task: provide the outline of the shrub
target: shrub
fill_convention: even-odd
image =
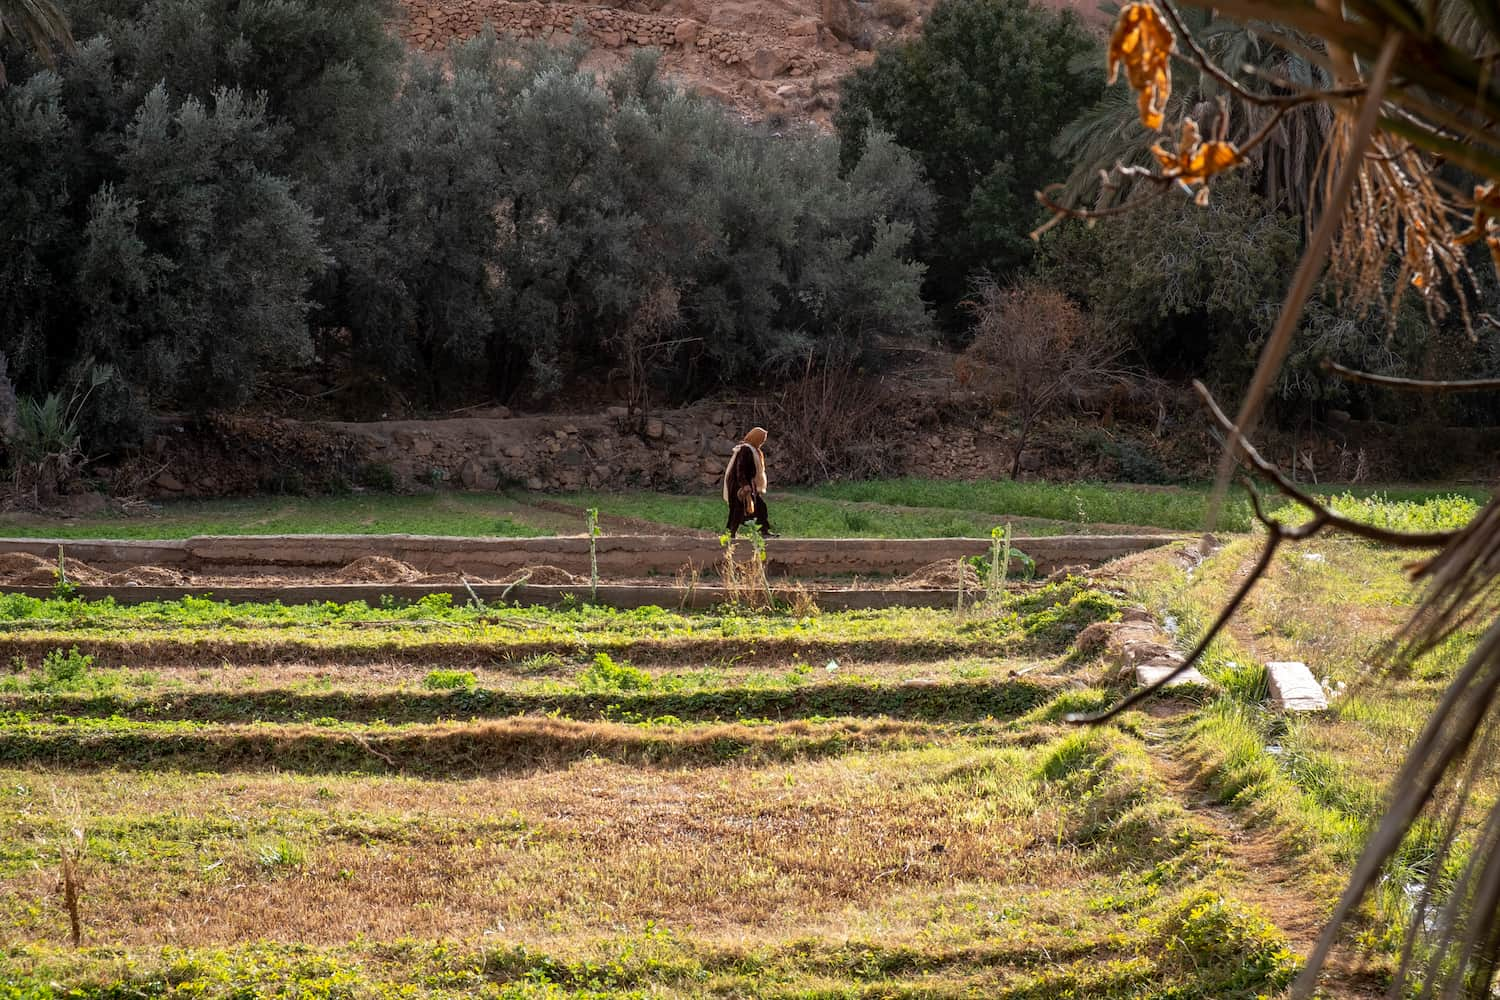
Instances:
[[[653,680],[649,673],[626,664],[617,664],[608,653],[600,652],[595,655],[591,664],[580,673],[577,679],[578,686],[587,691],[605,692],[646,690],[652,687]]]
[[[76,646],[65,652],[61,649],[55,649],[45,654],[41,666],[40,684],[48,689],[57,690],[76,689],[83,684],[94,664],[94,656],[85,654],[81,654]]]
[[[1131,374],[1119,363],[1124,351],[1119,341],[1087,316],[1063,292],[1031,279],[1007,288],[988,280],[981,281],[969,306],[976,320],[976,337],[964,355],[971,387],[998,405],[1008,406],[1018,422],[1018,433],[1010,468],[1011,479],[1018,475],[1024,451],[1039,419],[1052,411],[1113,384],[1127,384]]]
[[[1158,962],[1191,978],[1197,990],[1184,996],[1210,998],[1272,994],[1289,984],[1301,964],[1287,945],[1284,935],[1259,912],[1206,890],[1190,894],[1162,919],[1157,932],[1164,947]]]
[[[473,672],[465,670],[441,669],[435,669],[427,673],[423,681],[423,686],[430,690],[465,690],[473,688],[477,683],[477,679]]]

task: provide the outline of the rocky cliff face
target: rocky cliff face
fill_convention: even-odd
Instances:
[[[561,40],[578,31],[594,47],[585,65],[604,74],[624,63],[634,48],[649,47],[661,50],[664,72],[683,86],[727,105],[748,121],[830,128],[840,78],[873,58],[878,46],[918,33],[935,0],[609,0],[602,4],[521,0],[402,0],[404,15],[396,28],[412,47],[439,52],[453,42],[475,36],[487,21],[499,31],[522,37]],[[1074,9],[1096,27],[1104,22],[1095,0],[1041,0],[1047,7]]]
[[[624,63],[635,48],[659,48],[665,74],[687,88],[728,105],[748,120],[779,124],[810,123],[826,129],[830,124],[840,77],[873,58],[874,45],[919,28],[925,0],[880,0],[864,5],[851,0],[757,0],[753,2],[690,0],[647,0],[612,6],[526,0],[404,0],[405,16],[396,28],[412,47],[438,52],[455,42],[474,36],[489,22],[498,32],[559,42],[577,32],[593,46],[585,66],[603,74]]]

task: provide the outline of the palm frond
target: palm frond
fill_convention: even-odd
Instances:
[[[69,19],[64,11],[52,0],[0,0],[0,47],[13,37],[28,48],[47,65],[54,63],[54,48],[60,47],[71,52],[74,46]],[[0,87],[6,83],[4,64],[0,61]]]

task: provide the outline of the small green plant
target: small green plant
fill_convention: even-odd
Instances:
[[[1160,965],[1191,975],[1204,997],[1246,994],[1249,990],[1274,992],[1290,983],[1300,964],[1289,947],[1282,933],[1256,910],[1207,890],[1199,890],[1180,902],[1162,918],[1157,932],[1166,943]]]
[[[441,618],[449,616],[454,609],[452,595],[445,592],[437,592],[425,595],[419,599],[416,605],[422,615]]]
[[[1008,573],[1011,554],[1011,527],[1008,521],[1003,527],[993,528],[991,532],[991,543],[990,560],[987,584],[987,600],[993,604],[1003,599],[1005,580]]]
[[[590,572],[591,603],[597,603],[597,592],[599,579],[597,553],[597,539],[600,533],[598,508],[591,507],[587,511],[587,526],[589,542]]]
[[[55,581],[52,591],[52,597],[62,600],[67,600],[77,598],[80,592],[78,586],[69,580],[67,574],[65,556],[63,546],[59,545],[58,550],[57,564],[54,571]]]
[[[517,668],[518,672],[524,674],[531,674],[551,672],[561,669],[564,665],[564,659],[555,652],[548,651],[527,656],[521,660]]]
[[[436,669],[428,672],[423,681],[423,686],[430,690],[466,690],[474,688],[478,682],[474,673],[466,670]]]
[[[600,652],[595,655],[591,664],[580,673],[577,679],[578,686],[583,690],[601,692],[646,690],[653,686],[653,679],[649,673],[625,663],[616,663],[608,653]]]
[[[966,572],[967,560],[960,558],[957,563],[956,572],[957,589],[956,608],[956,615],[961,618],[965,611]]]
[[[275,872],[301,868],[306,860],[305,850],[283,838],[259,845],[255,852],[255,860],[264,869]]]
[[[16,401],[15,422],[10,433],[17,487],[23,486],[37,497],[53,495],[86,464],[87,458],[83,450],[82,431],[83,418],[90,398],[95,391],[114,378],[114,368],[107,365],[92,366],[73,379],[68,394],[50,393],[41,399],[22,397]]]
[[[50,690],[62,690],[75,689],[83,684],[94,664],[94,656],[81,654],[76,646],[70,650],[54,649],[44,656],[41,667],[40,685]]]
[[[767,555],[765,540],[757,524],[747,525],[754,554],[754,571],[753,575],[764,595],[767,608],[775,606],[775,599],[766,573]]]

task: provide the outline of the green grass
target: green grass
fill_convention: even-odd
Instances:
[[[588,653],[633,658],[760,660],[802,650],[809,656],[852,655],[867,659],[895,653],[921,659],[973,650],[1051,652],[1064,648],[1079,630],[1116,612],[1118,603],[1080,578],[1071,577],[1035,588],[1010,590],[1001,603],[972,608],[959,620],[951,610],[906,608],[809,614],[751,612],[733,606],[699,613],[651,607],[623,610],[579,604],[570,610],[454,605],[448,595],[431,595],[413,603],[234,604],[189,596],[176,601],[121,605],[110,600],[44,599],[12,594],[0,595],[0,628],[20,666],[47,661],[69,667],[77,657],[53,651],[74,648],[107,664],[261,660],[437,662],[448,668],[504,663],[524,665],[526,657]],[[0,690],[45,689],[54,679],[44,672],[0,677]],[[594,666],[594,680],[622,688],[636,676],[611,660]],[[98,690],[81,669],[67,684]]]
[[[774,530],[788,537],[867,538],[985,537],[1005,519],[971,511],[943,509],[899,509],[874,504],[846,502],[793,493],[777,493],[769,496],[768,508]],[[724,532],[727,512],[719,496],[681,496],[647,493],[614,494],[580,493],[562,498],[577,506],[597,507],[605,517],[625,517],[710,532]],[[1027,534],[1059,534],[1070,530],[1068,525],[1028,525]]]
[[[79,538],[174,538],[213,534],[410,534],[513,537],[584,533],[584,508],[597,507],[605,518],[624,518],[715,533],[725,530],[725,506],[715,491],[696,495],[579,493],[553,498],[579,508],[577,515],[535,507],[529,494],[352,495],[329,497],[266,497],[230,500],[166,502],[154,517],[108,516],[62,520],[15,514],[0,515],[0,536]],[[769,505],[776,530],[790,537],[988,537],[992,528],[1009,521],[1020,535],[1047,535],[1134,527],[1193,532],[1205,525],[1207,487],[1134,487],[1122,484],[989,481],[973,483],[902,479],[837,484],[772,493]],[[1386,517],[1403,505],[1432,506],[1430,500],[1441,499],[1439,519],[1450,520],[1486,495],[1472,488],[1315,487],[1320,495],[1337,496],[1351,509]],[[1248,503],[1236,492],[1226,507],[1220,527],[1228,531],[1246,531],[1250,522]],[[1361,508],[1360,500],[1378,496],[1382,502]]]
[[[202,501],[168,501],[154,517],[105,516],[63,521],[10,514],[0,517],[0,537],[29,537],[148,539],[232,534],[255,535],[290,534],[402,534],[525,537],[552,533],[541,526],[517,520],[516,501],[492,494],[449,493],[419,496],[368,494],[326,497],[271,497]]]
[[[973,512],[979,515],[1044,518],[1086,526],[1104,524],[1141,526],[1182,531],[1202,530],[1206,522],[1208,486],[1136,487],[1125,484],[1101,483],[1063,484],[1007,481],[963,482],[901,479],[893,480],[829,484],[809,491],[825,499]],[[1345,497],[1350,501],[1373,497],[1408,503],[1419,503],[1450,496],[1483,503],[1489,494],[1476,488],[1341,486],[1308,487],[1316,495]],[[1240,489],[1232,490],[1220,519],[1221,530],[1248,531],[1251,521],[1250,505]],[[1274,509],[1285,505],[1269,497],[1267,505]]]

